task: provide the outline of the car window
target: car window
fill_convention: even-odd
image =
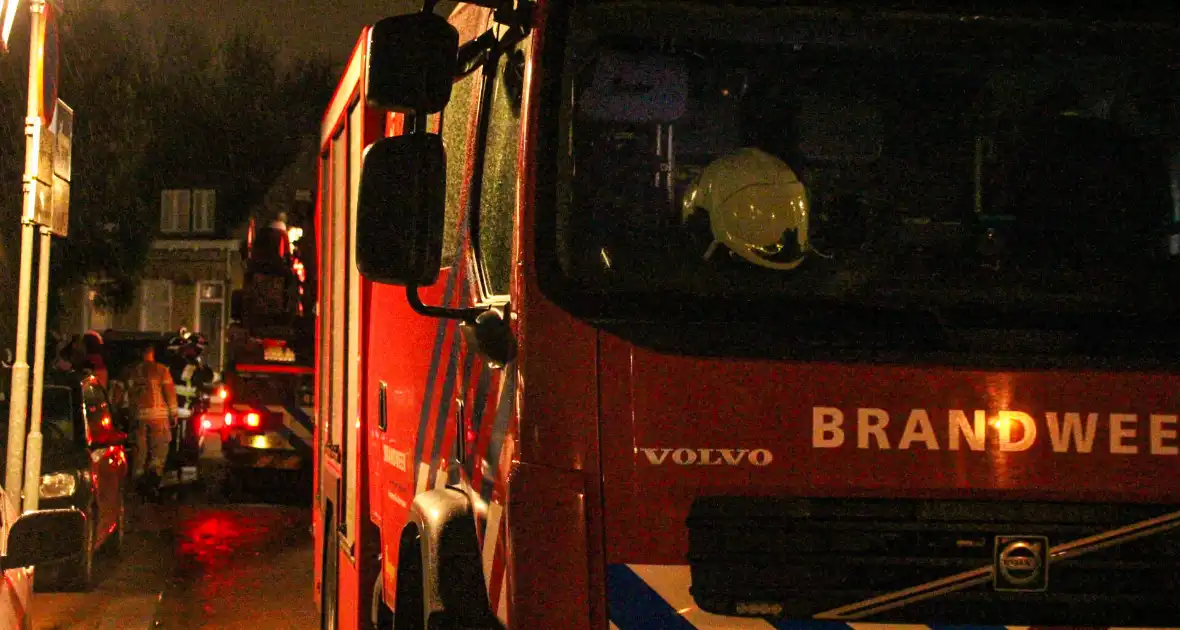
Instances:
[[[42,397],[42,419],[43,451],[47,454],[66,454],[72,452],[84,438],[83,427],[76,423],[73,405],[74,395],[68,387],[45,385]],[[2,401],[0,405],[0,447],[6,450],[8,437],[9,405],[8,401]]]

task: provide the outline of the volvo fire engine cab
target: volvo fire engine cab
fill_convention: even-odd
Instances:
[[[221,449],[229,468],[228,482],[242,481],[241,476],[264,470],[310,472],[313,423],[313,313],[305,308],[307,284],[300,251],[283,216],[263,226],[251,219],[246,246],[246,268],[238,308],[240,319],[228,329],[227,367],[223,386],[214,391],[210,408],[202,422],[203,430],[220,434]]]
[[[973,2],[764,3],[673,0],[478,0],[386,18],[364,31],[322,122],[317,228],[320,256],[316,397],[315,594],[325,628],[712,629],[923,627],[1180,627],[1180,132],[1178,30],[1175,6],[1150,14],[1124,3],[1085,3],[1060,14],[1054,7]]]

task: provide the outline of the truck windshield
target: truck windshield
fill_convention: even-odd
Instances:
[[[862,13],[848,17],[799,9],[656,3],[603,3],[574,14],[566,43],[559,156],[555,254],[566,281],[605,296],[662,296],[655,303],[732,303],[735,314],[752,300],[827,300],[845,303],[948,308],[1005,304],[1041,311],[1173,311],[1180,265],[1180,67],[1165,27],[1116,25],[1080,28],[1061,22]]]

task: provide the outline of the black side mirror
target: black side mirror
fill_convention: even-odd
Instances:
[[[429,286],[436,281],[440,270],[445,208],[446,168],[442,141],[438,135],[422,133],[381,139],[369,148],[364,158],[357,206],[356,253],[358,271],[370,281],[403,286]]]
[[[80,511],[73,509],[32,511],[21,516],[10,528],[7,541],[7,553],[0,561],[0,569],[4,570],[30,566],[62,560],[71,556],[84,546],[85,517]]]
[[[365,82],[368,105],[376,108],[403,113],[431,114],[441,111],[449,101],[452,83],[456,72],[459,34],[457,30],[443,17],[433,13],[414,13],[386,18],[376,23],[370,30],[368,41],[368,66],[365,70]]]

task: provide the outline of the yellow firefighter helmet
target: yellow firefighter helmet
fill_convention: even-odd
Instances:
[[[791,168],[783,161],[759,149],[747,147],[738,149],[708,164],[697,179],[687,190],[682,201],[682,219],[686,220],[699,209],[708,213],[713,239],[703,257],[709,259],[719,245],[724,245],[736,255],[753,264],[773,270],[790,270],[799,266],[811,248],[808,238],[809,208],[805,188]]]

